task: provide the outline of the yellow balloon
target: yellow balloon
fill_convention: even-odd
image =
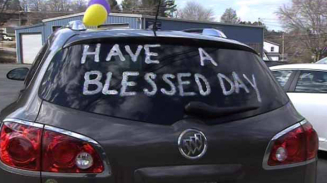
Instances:
[[[89,7],[88,8],[85,13],[84,15],[83,22],[86,26],[98,26],[104,24],[106,20],[108,15],[107,11],[103,6],[98,4],[94,4]]]

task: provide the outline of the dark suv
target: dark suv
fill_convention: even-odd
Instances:
[[[247,46],[231,40],[183,32],[157,32],[137,30],[117,30],[79,31],[66,28],[60,30],[51,36],[38,55],[27,75],[26,68],[15,69],[8,73],[7,78],[25,81],[25,87],[16,101],[1,112],[0,167],[1,182],[48,183],[185,183],[314,183],[316,179],[317,154],[318,142],[317,135],[310,123],[297,113],[283,90],[275,80],[257,53]]]

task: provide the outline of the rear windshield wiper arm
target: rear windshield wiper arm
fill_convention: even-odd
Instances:
[[[202,102],[190,102],[185,106],[185,110],[186,114],[202,117],[207,118],[215,118],[227,116],[240,113],[251,111],[258,109],[261,106],[256,105],[245,107],[228,107],[220,108],[212,106],[209,105]]]

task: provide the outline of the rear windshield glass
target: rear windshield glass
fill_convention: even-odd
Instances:
[[[132,44],[115,42],[111,44],[107,43],[81,44],[68,47],[58,52],[49,66],[42,83],[40,94],[44,100],[59,105],[83,111],[148,123],[169,125],[190,116],[185,114],[185,107],[191,102],[200,102],[221,109],[225,108],[259,106],[258,109],[242,112],[232,115],[220,116],[214,119],[209,119],[210,123],[224,122],[258,115],[278,108],[284,105],[287,101],[286,95],[276,83],[273,78],[257,55],[247,51],[228,49],[221,47],[207,47],[203,45],[165,44],[155,42],[151,44]],[[206,118],[205,115],[196,117]]]

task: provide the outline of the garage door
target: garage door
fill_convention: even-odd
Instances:
[[[23,34],[22,37],[22,60],[24,64],[32,64],[37,54],[40,50],[42,46],[42,38],[41,34]]]

